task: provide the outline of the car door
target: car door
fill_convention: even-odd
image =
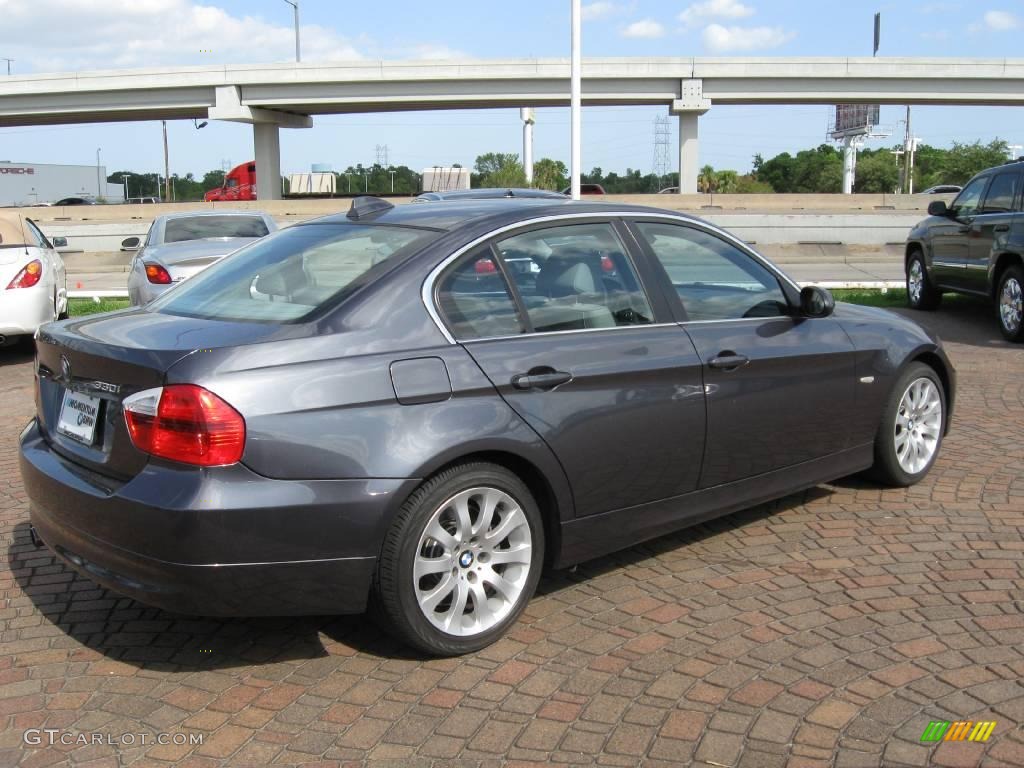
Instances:
[[[991,177],[987,175],[972,180],[961,192],[950,206],[947,216],[935,222],[930,228],[932,265],[932,277],[938,285],[960,289],[967,287],[969,283],[965,276],[969,250],[969,243],[971,228]]]
[[[622,239],[623,231],[612,221],[565,219],[513,230],[456,261],[435,283],[436,301],[453,334],[476,361],[500,395],[551,448],[565,470],[573,492],[577,516],[597,514],[677,496],[696,489],[703,452],[705,413],[700,361],[690,340],[673,323],[661,293],[650,293]]]
[[[799,293],[754,255],[714,231],[676,221],[637,220],[630,224],[649,256],[663,270],[681,321],[681,327],[692,341],[703,364],[708,430],[700,489],[729,483],[834,454],[849,447],[849,425],[854,413],[856,371],[854,345],[835,318],[801,318],[792,310]]]
[[[968,253],[965,265],[962,288],[985,295],[989,294],[989,271],[993,253],[999,253],[1009,236],[1021,187],[1021,169],[1017,166],[1012,166],[993,175],[982,203],[970,226],[969,234]]]

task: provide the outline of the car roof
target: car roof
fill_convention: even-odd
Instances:
[[[495,188],[488,188],[425,192],[418,196],[417,201],[447,201],[467,199],[523,198],[563,199],[567,197],[561,193],[548,190],[525,188],[512,188],[499,187]]]
[[[492,224],[499,226],[527,219],[574,214],[604,215],[621,213],[650,214],[669,214],[682,219],[695,219],[678,211],[650,207],[606,202],[574,201],[570,199],[556,200],[545,198],[499,198],[490,199],[449,200],[443,205],[415,204],[402,204],[365,214],[356,219],[350,218],[347,211],[299,223],[293,226],[306,226],[322,224],[382,224],[450,230],[469,224]]]
[[[266,212],[260,211],[217,210],[219,211],[203,211],[177,212],[160,215],[157,219],[166,221],[187,218],[209,217],[216,216],[221,217],[225,216],[234,217],[271,217]]]

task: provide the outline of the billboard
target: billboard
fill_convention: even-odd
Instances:
[[[879,124],[880,107],[876,104],[836,104],[835,122],[830,132],[834,136],[841,136],[865,134],[870,133],[872,128]]]

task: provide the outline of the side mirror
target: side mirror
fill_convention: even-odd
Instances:
[[[800,291],[800,311],[802,316],[813,318],[822,318],[830,316],[833,312],[835,307],[835,300],[831,293],[826,289],[816,286],[807,286]]]
[[[134,236],[124,239],[121,243],[121,250],[130,251],[139,249],[141,243],[140,238]]]
[[[66,237],[53,237],[51,241],[54,248],[63,248],[68,246],[68,242]]]
[[[945,201],[941,200],[933,200],[928,204],[927,213],[931,216],[944,216],[948,215],[949,211]]]

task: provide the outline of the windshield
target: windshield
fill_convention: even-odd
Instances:
[[[223,320],[290,322],[300,321],[322,307],[351,293],[436,236],[436,231],[404,227],[346,224],[314,224],[294,226],[244,248],[177,286],[149,305],[149,309],[166,313]]]
[[[257,238],[266,236],[269,231],[264,220],[257,216],[215,216],[206,215],[194,217],[170,219],[166,221],[164,231],[164,243],[173,243],[199,239],[228,237]]]

